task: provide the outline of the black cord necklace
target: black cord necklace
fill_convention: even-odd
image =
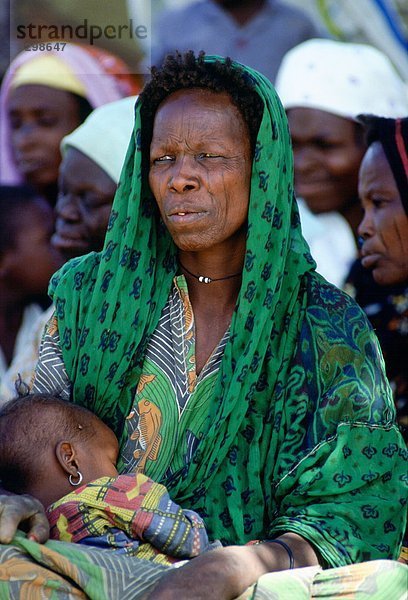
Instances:
[[[192,276],[196,279],[201,283],[208,284],[213,282],[225,280],[240,276],[242,272],[241,271],[237,273],[223,277],[219,278],[212,278],[201,275],[197,275],[188,270],[179,260],[180,267],[187,273]]]

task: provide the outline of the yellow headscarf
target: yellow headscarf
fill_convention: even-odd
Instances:
[[[71,92],[83,97],[87,96],[86,89],[70,67],[56,56],[49,54],[37,57],[23,65],[18,69],[11,84],[12,89],[24,85],[29,85],[34,84],[43,85]]]

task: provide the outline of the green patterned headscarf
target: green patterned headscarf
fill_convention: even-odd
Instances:
[[[69,262],[53,278],[50,288],[56,307],[64,359],[70,379],[74,384],[73,399],[85,397],[87,406],[102,416],[120,434],[124,417],[129,413],[143,359],[146,342],[155,328],[168,297],[177,268],[177,250],[170,236],[161,223],[148,183],[148,173],[142,167],[140,101],[136,106],[135,127],[109,221],[104,250]],[[231,339],[225,352],[219,386],[214,397],[221,399],[224,422],[259,378],[265,359],[270,363],[274,382],[268,381],[268,394],[272,393],[285,365],[292,356],[299,327],[299,291],[303,273],[315,267],[302,236],[293,189],[293,163],[288,126],[284,110],[271,83],[259,73],[233,62],[233,68],[242,70],[264,102],[264,112],[257,141],[253,163],[249,208],[247,246],[241,290],[231,328]],[[214,61],[215,57],[207,57],[206,62]]]
[[[237,433],[247,422],[255,439],[250,460],[254,486],[261,494],[252,508],[256,514],[258,503],[262,522],[263,500],[259,482],[263,457],[257,455],[258,444],[266,446],[269,440],[262,441],[263,422],[251,426],[248,415],[255,400],[260,413],[267,415],[270,402],[287,386],[288,368],[295,351],[306,301],[303,274],[315,268],[302,234],[293,188],[293,161],[286,114],[271,83],[260,74],[234,62],[231,68],[240,70],[262,99],[264,108],[253,160],[249,207],[246,251],[241,288],[231,326],[231,335],[225,350],[211,406],[208,431],[187,471],[177,474],[169,484],[179,501],[191,499],[192,490],[208,490]],[[178,268],[176,247],[160,220],[148,183],[148,173],[143,167],[141,141],[141,101],[136,106],[135,128],[114,202],[103,252],[72,260],[52,279],[51,290],[56,308],[63,355],[68,374],[73,384],[73,400],[86,405],[110,425],[123,440],[125,418],[130,410],[141,371],[146,343],[156,326],[171,289],[173,278]],[[206,63],[223,59],[207,56]]]

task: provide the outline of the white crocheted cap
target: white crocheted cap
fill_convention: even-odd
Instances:
[[[275,86],[285,109],[300,107],[319,109],[345,118],[354,119],[361,113],[394,118],[408,116],[408,89],[387,57],[380,50],[368,45],[342,42],[325,39],[311,39],[291,49],[284,57],[277,75]]]
[[[118,183],[133,129],[134,123],[134,108],[137,97],[133,96],[109,103],[95,109],[79,127],[62,139],[61,144],[61,151],[63,156],[69,146],[80,151],[92,160],[108,174],[114,182]]]

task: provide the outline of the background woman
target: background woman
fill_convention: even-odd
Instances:
[[[383,351],[387,372],[393,391],[397,409],[398,419],[408,438],[408,376],[407,367],[408,345],[408,118],[397,120],[368,116],[361,119],[366,129],[368,148],[360,168],[359,189],[364,215],[359,227],[362,242],[361,259],[354,265],[349,277],[346,289],[363,308],[374,327]]]
[[[0,118],[2,126],[0,133],[0,182],[13,184],[23,182],[30,184],[54,205],[56,200],[58,169],[61,158],[59,146],[62,138],[78,126],[95,107],[136,93],[137,85],[122,61],[107,52],[88,47],[67,43],[62,51],[24,51],[12,62],[6,74],[1,88],[0,101]]]
[[[134,123],[134,106],[135,96],[116,101],[95,109],[82,125],[62,140],[62,162],[60,166],[59,193],[55,211],[56,216],[55,231],[51,239],[53,251],[61,254],[63,261],[94,251],[98,252],[102,250],[107,226],[114,196]],[[36,313],[37,319],[25,328],[20,344],[15,350],[13,360],[1,376],[0,403],[15,396],[15,385],[18,378],[29,384],[32,380],[38,359],[40,344],[45,325],[52,315],[55,307],[51,306],[38,317],[39,308]],[[48,278],[43,280],[43,293],[45,293],[52,272],[48,272]],[[33,269],[25,256],[25,268]],[[51,228],[48,232],[48,242],[52,232]],[[36,251],[33,247],[28,252]]]

